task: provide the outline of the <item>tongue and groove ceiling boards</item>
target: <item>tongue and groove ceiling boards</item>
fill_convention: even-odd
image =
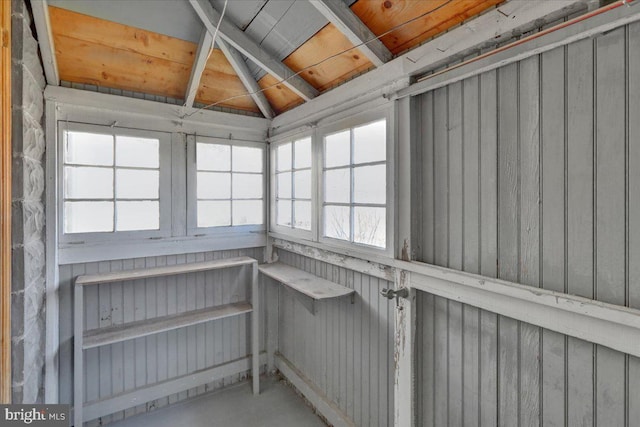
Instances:
[[[216,46],[211,50],[212,32],[224,7],[224,0],[48,0],[49,23],[59,80],[188,100],[187,104],[210,105],[272,117],[373,68],[501,2],[495,0],[229,0],[216,39]]]

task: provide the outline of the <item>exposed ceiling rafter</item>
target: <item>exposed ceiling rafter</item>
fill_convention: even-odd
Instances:
[[[393,54],[342,0],[308,0],[312,5],[344,34],[375,66],[378,67],[392,59]]]
[[[31,3],[38,40],[39,45],[42,57],[46,80],[49,85],[58,86],[60,82],[54,46],[53,45],[53,39],[50,22],[48,5],[46,0],[32,0]]]
[[[210,51],[213,47],[213,36],[205,27],[202,31],[190,77],[185,96],[185,106],[190,108],[193,106],[198,89],[200,85],[201,78],[205,68]]]
[[[271,119],[275,116],[274,112],[266,97],[251,73],[240,52],[221,38],[216,41],[217,46],[220,48],[244,85],[250,95],[262,113],[266,118]]]
[[[274,76],[298,95],[307,101],[318,95],[318,91],[298,75],[280,61],[276,59],[259,45],[251,39],[241,30],[231,23],[223,20],[220,24],[218,31],[219,36],[266,71]],[[214,33],[217,25],[220,20],[220,14],[212,6],[208,0],[188,0],[210,33]]]

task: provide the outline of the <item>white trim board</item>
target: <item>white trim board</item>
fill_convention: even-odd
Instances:
[[[108,111],[110,124],[117,120],[117,125],[123,127],[127,126],[124,122],[131,122],[134,128],[143,128],[141,120],[154,121],[153,129],[159,131],[190,133],[216,132],[221,130],[232,131],[255,134],[253,140],[264,141],[270,121],[263,118],[206,110],[202,110],[157,102],[114,95],[53,86],[47,86],[44,93],[45,99],[56,102],[59,108],[58,115],[67,112],[88,115],[88,110],[96,111],[98,117],[105,116],[104,111]]]

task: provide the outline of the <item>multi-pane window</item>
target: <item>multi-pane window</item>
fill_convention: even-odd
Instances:
[[[311,230],[311,196],[312,192],[311,165],[311,138],[306,138],[299,140],[279,145],[276,149],[276,225],[305,230]]]
[[[210,143],[198,141],[196,145],[196,169],[197,179],[196,183],[197,223],[197,228],[251,225],[259,225],[264,223],[263,204],[264,192],[263,163],[264,149],[256,147]]]
[[[381,248],[386,248],[386,204],[387,200],[386,181],[387,171],[386,158],[386,120],[381,120],[327,135],[324,138],[324,164],[323,173],[324,183],[323,218],[323,236]]]
[[[70,130],[64,130],[63,135],[63,228],[65,234],[82,233],[160,230],[160,142],[159,138],[135,136],[135,132],[127,134],[126,131],[105,133]]]

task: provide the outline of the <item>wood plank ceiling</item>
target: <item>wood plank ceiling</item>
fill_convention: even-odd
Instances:
[[[60,78],[67,81],[184,99],[197,47],[195,43],[82,14],[49,5],[51,25]],[[359,0],[350,6],[356,16],[376,35],[393,54],[402,53],[499,3],[504,0]],[[347,80],[372,68],[373,64],[333,24],[328,23],[283,59],[283,63],[322,93]],[[197,91],[196,102],[208,105],[214,104],[232,109],[259,113],[258,108],[223,53],[215,47],[211,53]],[[264,74],[258,81],[274,111],[278,114],[305,102],[270,74]]]

